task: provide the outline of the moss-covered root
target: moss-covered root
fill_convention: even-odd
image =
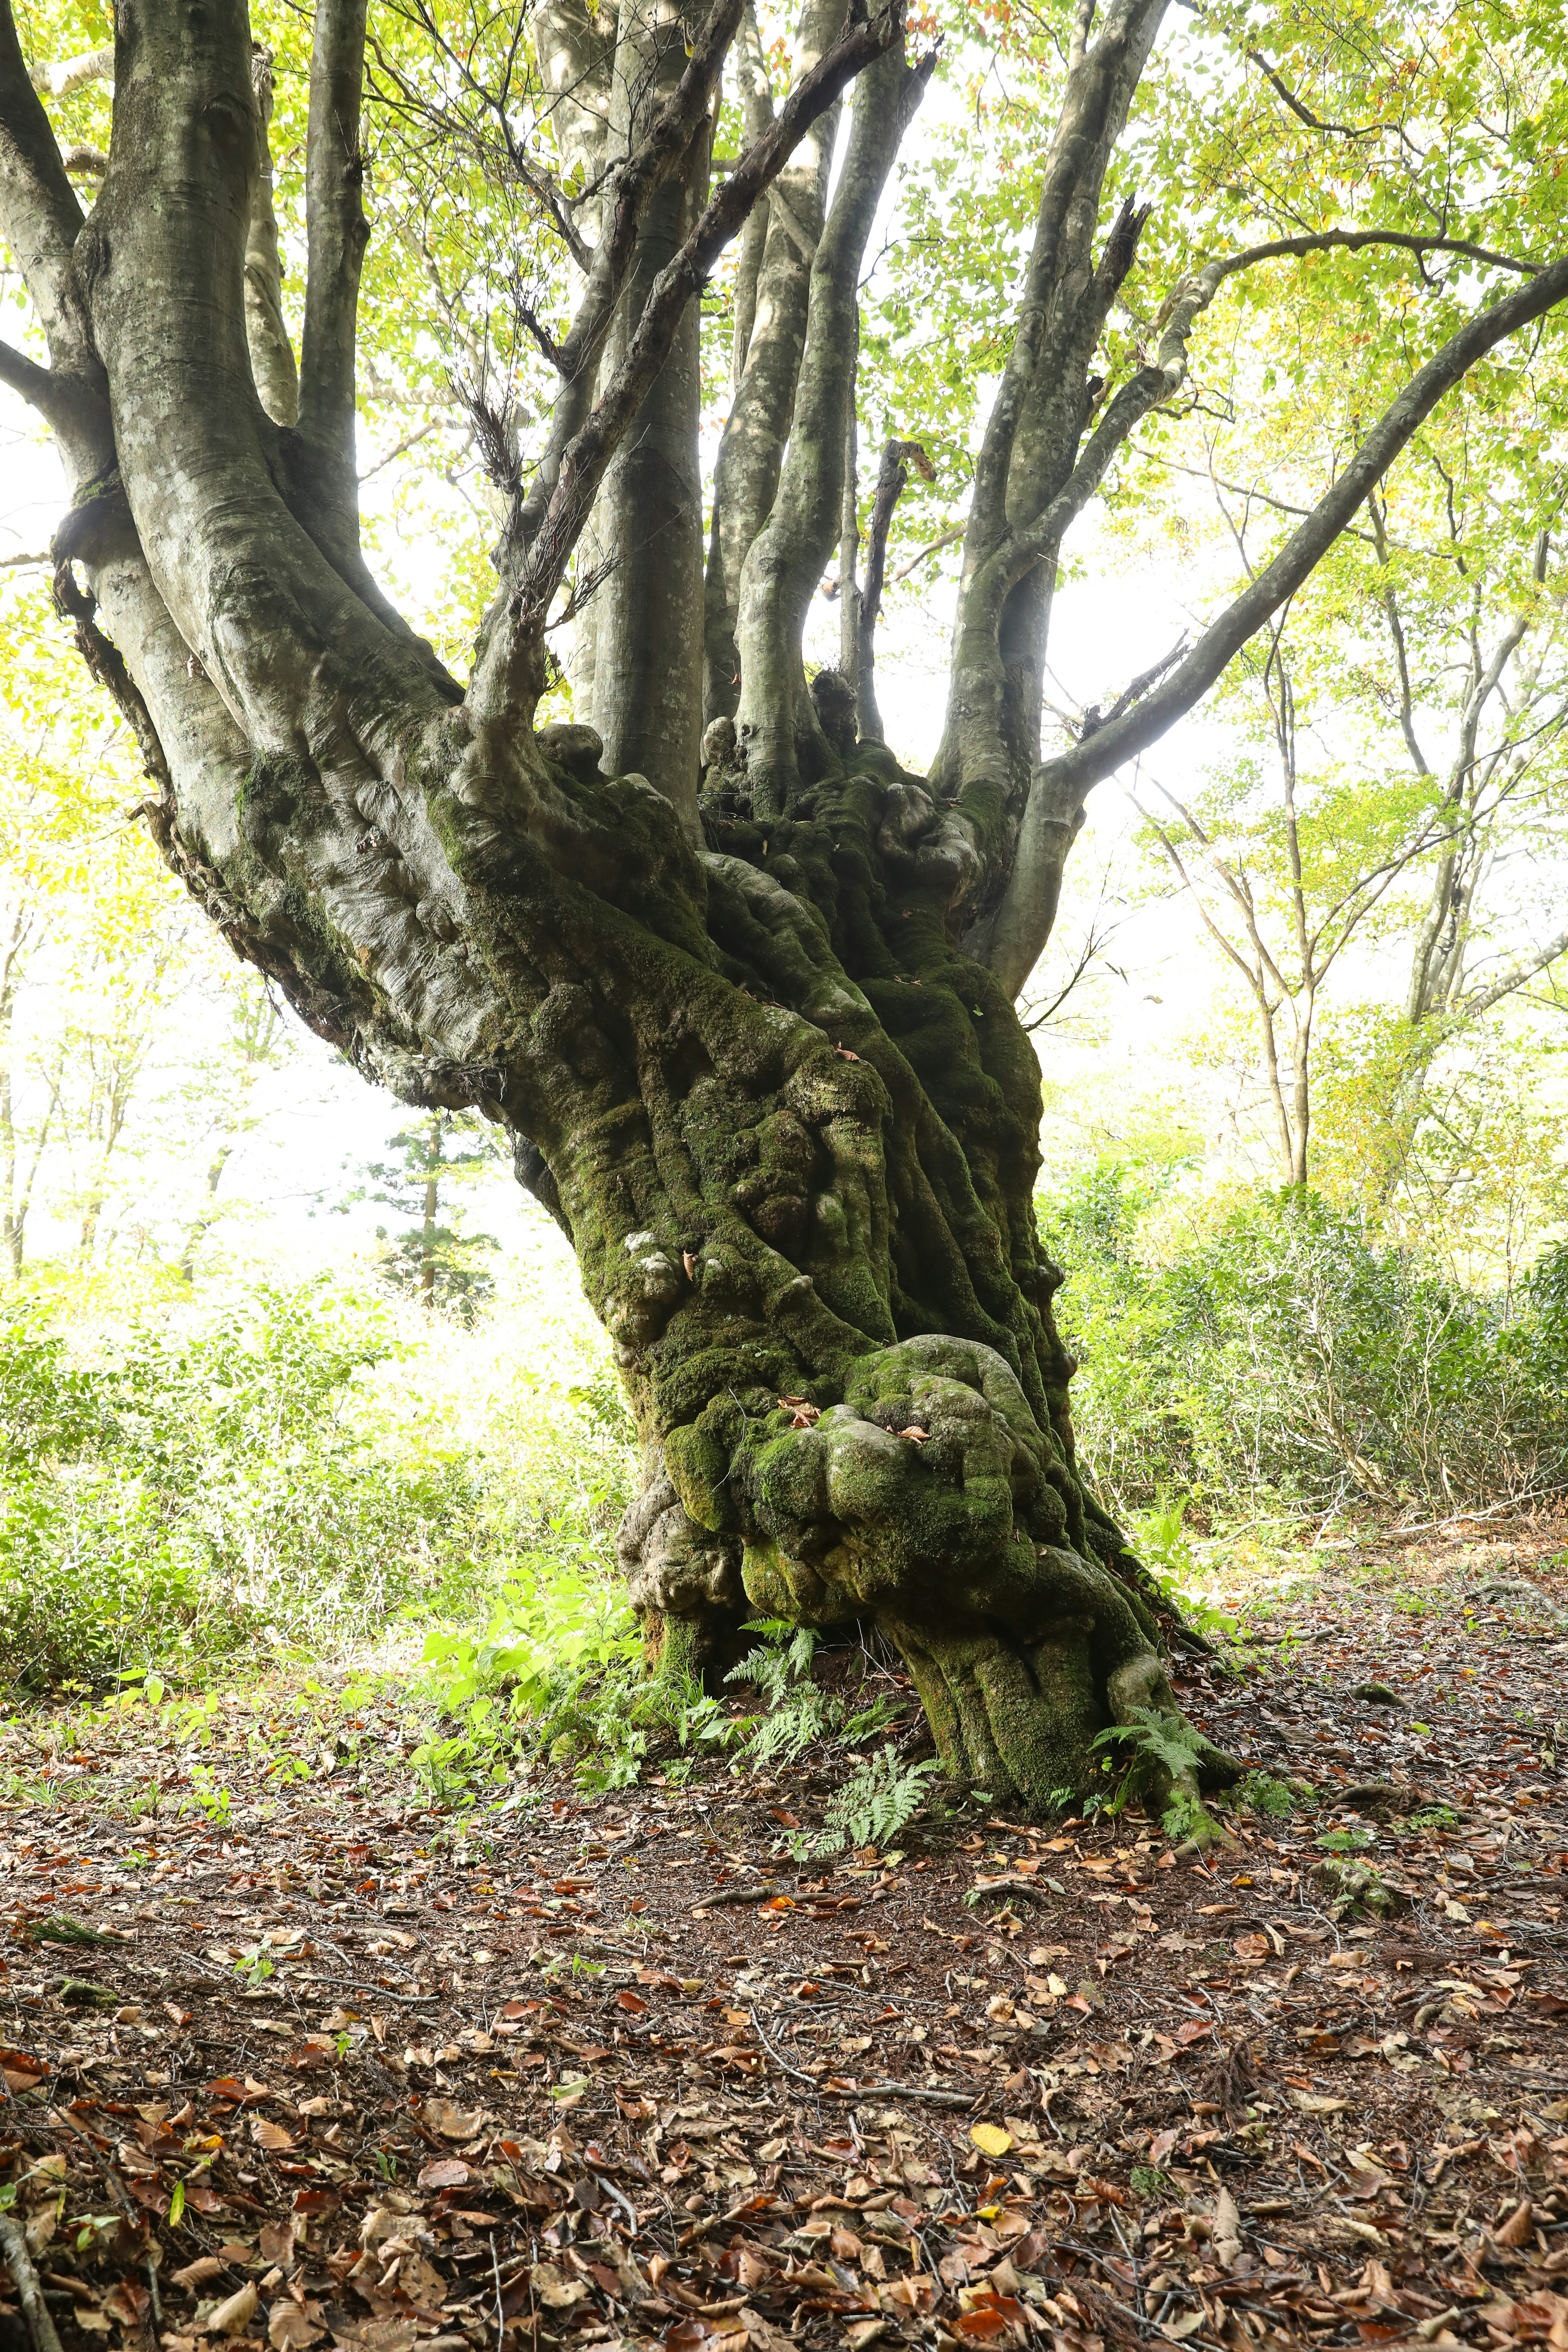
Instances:
[[[746,1646],[741,1629],[749,1612],[741,1570],[742,1548],[738,1538],[699,1527],[686,1513],[668,1475],[657,1475],[625,1512],[616,1537],[617,1559],[642,1625],[649,1668],[662,1675],[695,1679],[716,1691]]]
[[[985,1788],[994,1799],[1046,1818],[1102,1784],[1102,1754],[1094,1740],[1110,1724],[1137,1722],[1149,1711],[1163,1716],[1198,1746],[1198,1761],[1189,1773],[1157,1769],[1152,1793],[1163,1809],[1178,1791],[1196,1805],[1200,1790],[1233,1785],[1241,1767],[1186,1725],[1160,1660],[1148,1652],[1130,1658],[1106,1676],[1097,1670],[1092,1637],[1082,1623],[1063,1625],[1047,1639],[1018,1643],[994,1632],[942,1637],[926,1629],[884,1620],[883,1630],[897,1643],[915,1680],[945,1768],[952,1777]]]
[[[1081,1636],[1016,1645],[993,1632],[944,1638],[927,1630],[884,1622],[911,1671],[943,1763],[951,1777],[985,1788],[998,1803],[1014,1803],[1044,1817],[1084,1794],[1099,1767],[1091,1744],[1104,1719],[1096,1698],[1087,1644]]]

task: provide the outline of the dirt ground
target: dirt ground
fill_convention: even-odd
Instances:
[[[1568,1562],[1564,1528],[1536,1522],[1304,1557],[1301,1579],[1248,1597],[1257,1670],[1183,1667],[1180,1692],[1195,1721],[1257,1768],[1316,1785],[1288,1815],[1241,1814],[1237,1847],[1185,1861],[1142,1818],[1036,1828],[979,1811],[907,1832],[902,1852],[795,1864],[787,1840],[826,1794],[796,1771],[738,1780],[725,1766],[584,1799],[567,1779],[515,1789],[501,1809],[432,1811],[405,1769],[334,1770],[331,1748],[299,1780],[220,1713],[206,1760],[155,1738],[144,1713],[40,1760],[40,1717],[4,1727],[4,1945],[0,2221],[25,2242],[66,2352],[104,2336],[136,2352],[218,2347],[447,2352],[660,2344],[677,2352],[1050,2339],[1054,2352],[1141,2345],[1544,2344],[1568,2352],[1568,1994],[1563,1918]],[[1360,1832],[1392,1916],[1343,1907],[1320,1874],[1352,1858]],[[30,2342],[9,2274],[0,2267],[0,2352]]]

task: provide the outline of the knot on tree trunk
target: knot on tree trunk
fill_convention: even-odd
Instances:
[[[667,1483],[687,1522],[742,1538],[744,1595],[762,1614],[818,1627],[870,1618],[907,1661],[950,1772],[1044,1812],[1081,1797],[1101,1774],[1096,1735],[1146,1710],[1182,1722],[1148,1607],[1089,1547],[1079,1483],[1054,1432],[1036,1419],[1016,1374],[997,1351],[974,1341],[928,1334],[869,1352],[849,1370],[841,1402],[818,1409],[791,1398],[764,1412],[730,1393],[666,1439]],[[1235,1766],[1205,1746],[1198,1775],[1209,1785],[1237,1777]]]

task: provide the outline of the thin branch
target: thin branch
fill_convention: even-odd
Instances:
[[[1215,287],[1236,272],[1277,258],[1297,258],[1329,250],[1358,250],[1382,247],[1409,251],[1420,255],[1434,252],[1450,253],[1528,276],[1537,275],[1545,265],[1523,257],[1507,255],[1463,239],[1391,231],[1334,229],[1276,240],[1241,251],[1207,265],[1204,276],[1212,276]]]
[[[864,586],[858,602],[855,680],[858,710],[858,732],[864,740],[882,741],[883,730],[875,696],[875,633],[882,609],[888,540],[894,511],[907,482],[910,466],[928,482],[935,481],[935,469],[921,442],[894,438],[886,443],[879,467],[868,533]]]
[[[888,584],[896,585],[907,579],[929,558],[963,537],[966,525],[961,521],[951,526],[911,555],[901,566],[890,574]]]
[[[1476,1018],[1503,998],[1523,987],[1561,957],[1568,954],[1568,929],[1565,929],[1525,960],[1512,967],[1497,981],[1462,999],[1458,1009],[1458,1016],[1465,1021]]]
[[[1380,122],[1365,126],[1355,126],[1326,121],[1316,116],[1292,91],[1261,52],[1254,47],[1244,51],[1247,60],[1257,66],[1289,110],[1304,126],[1313,130],[1355,140],[1373,137],[1392,126]]]

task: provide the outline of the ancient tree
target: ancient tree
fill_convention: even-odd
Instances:
[[[0,225],[32,304],[41,357],[0,349],[0,376],[49,420],[77,488],[54,547],[56,596],[85,657],[135,730],[152,782],[145,823],[225,937],[366,1075],[414,1106],[477,1108],[511,1138],[519,1176],[560,1223],[614,1344],[644,1440],[647,1480],[619,1547],[655,1654],[693,1669],[723,1663],[743,1615],[875,1622],[909,1663],[947,1763],[1009,1801],[1043,1806],[1085,1784],[1101,1727],[1173,1706],[1155,1606],[1075,1458],[1065,1355],[1032,1206],[1040,1115],[1037,1062],[1013,1004],[1045,941],[1087,793],[1199,699],[1249,635],[1294,593],[1449,385],[1568,291],[1568,265],[1482,251],[1444,231],[1325,230],[1203,260],[1141,298],[1158,331],[1109,384],[1096,364],[1149,215],[1106,184],[1167,0],[1082,0],[1063,22],[1058,111],[1041,124],[1037,226],[968,501],[944,735],[927,774],[908,773],[883,741],[870,673],[889,513],[914,450],[893,449],[868,505],[864,574],[853,473],[858,289],[877,210],[932,68],[906,38],[900,2],[804,0],[788,89],[774,90],[748,0],[518,7],[514,71],[552,100],[551,152],[518,146],[507,165],[575,274],[569,329],[533,326],[559,383],[547,429],[531,442],[482,383],[467,387],[501,510],[492,600],[467,677],[452,676],[378,587],[361,550],[355,447],[356,301],[365,246],[366,0],[317,0],[310,79],[308,282],[297,355],[281,306],[268,130],[272,82],[240,0],[118,0],[111,58],[29,58],[0,14]],[[1475,299],[1457,330],[1427,352],[1273,560],[1180,656],[1043,761],[1041,682],[1058,551],[1143,417],[1180,395],[1202,317],[1238,270],[1378,238],[1409,248],[1412,270],[1468,256]],[[734,381],[708,528],[698,457],[700,300],[735,239]],[[71,69],[113,73],[108,154],[63,159],[47,102]],[[801,642],[807,604],[834,560],[844,585],[844,662],[807,681]],[[576,695],[573,724],[535,723],[562,643]],[[726,74],[746,140],[716,161],[711,133]]]

